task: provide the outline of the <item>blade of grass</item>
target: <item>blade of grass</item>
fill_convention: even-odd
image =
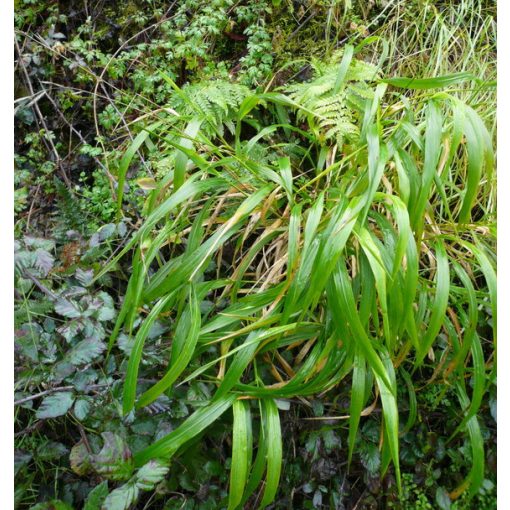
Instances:
[[[231,407],[237,396],[230,394],[197,410],[178,427],[174,430],[153,444],[134,455],[134,459],[136,467],[140,467],[152,459],[168,459],[175,454],[175,452],[193,438],[199,434]]]
[[[396,77],[382,80],[383,83],[386,83],[395,87],[413,90],[426,90],[430,89],[443,88],[470,80],[473,81],[477,79],[472,73],[466,72],[461,72],[459,73],[454,73],[447,75],[430,78],[418,78]]]
[[[232,457],[230,477],[230,486],[229,491],[228,510],[233,510],[237,508],[241,502],[245,488],[248,473],[250,468],[252,447],[251,416],[247,401],[236,400],[233,405],[233,415],[234,419],[233,426],[233,436]]]
[[[137,379],[138,375],[139,367],[141,361],[143,348],[145,341],[154,322],[157,318],[162,310],[173,296],[171,293],[170,295],[160,299],[143,322],[135,337],[134,344],[129,359],[123,389],[123,413],[127,414],[133,409],[136,396]]]
[[[262,499],[259,508],[265,508],[274,501],[277,491],[279,483],[282,464],[282,445],[280,421],[278,409],[276,404],[273,399],[264,399],[262,402],[262,415],[265,425],[265,432],[267,444],[267,466],[265,486]]]
[[[190,285],[189,307],[182,315],[176,330],[174,341],[176,355],[175,358],[166,374],[154,385],[148,390],[141,395],[137,403],[137,408],[143,407],[154,401],[172,385],[187,367],[193,356],[197,342],[201,324],[200,307],[193,285]]]

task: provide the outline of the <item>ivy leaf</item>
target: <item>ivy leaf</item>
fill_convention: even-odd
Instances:
[[[441,510],[449,510],[451,506],[451,501],[447,491],[442,487],[438,487],[436,491],[436,502]]]
[[[101,508],[103,510],[128,510],[138,498],[139,490],[135,483],[127,483],[116,489],[109,494],[105,500]]]
[[[53,441],[45,441],[37,448],[36,455],[37,459],[44,461],[49,461],[57,459],[68,453],[68,449],[61,443]]]
[[[93,234],[89,242],[89,246],[92,248],[98,246],[105,240],[112,236],[116,230],[116,224],[106,224],[100,228],[97,232]]]
[[[66,360],[62,360],[54,365],[52,375],[54,382],[61,382],[65,378],[69,376],[74,373],[77,368]]]
[[[60,416],[65,415],[72,405],[74,401],[74,398],[72,392],[60,392],[46,397],[42,402],[36,413],[36,418],[41,419],[54,418]]]
[[[131,452],[123,438],[111,432],[103,432],[102,436],[104,440],[104,444],[102,450],[96,455],[92,456],[93,465],[96,471],[108,479],[116,481],[125,481],[132,475],[134,468],[134,463]]]
[[[79,267],[76,271],[75,276],[78,280],[84,287],[88,287],[92,282],[94,276],[94,272],[92,269],[88,270],[84,270],[80,268]]]
[[[55,247],[55,241],[47,239],[42,238],[38,238],[30,236],[24,236],[24,242],[26,246],[47,251],[52,251]]]
[[[17,475],[19,471],[31,461],[33,457],[31,453],[25,452],[21,450],[16,449],[14,452],[14,474]]]
[[[74,320],[68,322],[62,326],[56,329],[65,339],[69,344],[84,327],[83,322]]]
[[[117,345],[120,350],[127,356],[125,357],[129,357],[133,348],[135,340],[134,337],[122,333],[118,335],[117,341]]]
[[[53,268],[54,262],[54,257],[47,251],[43,249],[39,248],[35,251],[35,264],[38,269],[42,272],[44,276],[48,275],[49,271]]]
[[[361,463],[370,474],[376,474],[380,467],[380,454],[379,450],[375,444],[366,442],[360,447],[360,451]]]
[[[100,356],[106,348],[106,344],[101,341],[93,338],[89,338],[81,341],[67,353],[66,360],[76,366],[89,363]]]
[[[59,314],[65,317],[70,318],[77,318],[81,317],[82,313],[77,307],[76,305],[69,301],[64,299],[59,299],[55,305],[55,311]]]
[[[322,436],[323,442],[324,440],[324,445],[327,451],[330,452],[335,448],[340,448],[341,446],[341,441],[339,436],[332,430],[327,430],[323,432]]]
[[[316,490],[314,494],[312,503],[315,509],[316,508],[320,508],[322,505],[322,494],[320,490]]]
[[[82,510],[100,510],[103,503],[105,499],[108,495],[108,481],[103,481],[103,482],[90,491],[84,506]]]
[[[88,414],[90,410],[90,403],[88,399],[83,398],[76,400],[74,407],[74,413],[77,419],[81,421],[81,420],[85,419]]]
[[[71,469],[77,474],[81,476],[86,474],[90,472],[92,468],[91,456],[86,447],[82,439],[77,444],[72,447],[69,458]]]
[[[102,300],[102,305],[99,310],[97,314],[97,319],[100,321],[106,321],[114,319],[116,314],[115,311],[113,300],[110,295],[104,292],[99,292],[97,296]]]
[[[137,487],[142,490],[152,490],[156,484],[163,480],[169,470],[169,466],[165,463],[157,459],[150,461],[140,468],[134,478]]]

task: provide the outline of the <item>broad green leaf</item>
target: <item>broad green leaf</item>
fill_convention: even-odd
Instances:
[[[88,495],[84,505],[83,510],[100,510],[103,503],[109,493],[108,488],[108,481],[104,481],[92,489]]]
[[[280,422],[278,409],[273,399],[264,399],[262,402],[262,416],[265,426],[264,431],[266,443],[267,441],[266,459],[267,465],[265,485],[261,502],[259,508],[264,508],[274,501],[277,491],[279,483],[282,464],[282,442]]]
[[[165,217],[182,203],[196,195],[204,192],[207,190],[222,190],[225,186],[225,181],[222,179],[208,179],[203,181],[195,182],[196,178],[192,176],[174,193],[157,207],[146,219],[143,225],[120,252],[104,267],[95,275],[94,282],[113,268],[121,258],[152,230],[161,219]]]
[[[182,315],[176,331],[174,341],[177,355],[166,374],[153,386],[148,390],[142,394],[137,404],[137,407],[142,407],[147,405],[152,402],[157,398],[173,384],[185,369],[191,360],[193,356],[197,342],[201,324],[200,306],[192,285],[190,293],[189,308]]]
[[[469,487],[469,496],[472,497],[476,494],[482,485],[484,477],[485,456],[484,453],[484,442],[478,421],[476,416],[474,416],[468,420],[466,426],[470,441],[472,456],[472,466],[466,480]],[[457,396],[462,407],[467,408],[469,404],[469,400],[461,382],[457,386]]]
[[[186,154],[181,149],[177,154],[175,158],[174,183],[174,191],[178,190],[184,183],[184,180],[188,158]],[[189,123],[184,132],[184,135],[180,142],[182,146],[189,149],[192,148],[192,141],[197,135],[202,123],[202,120],[195,118]]]
[[[134,468],[134,464],[130,449],[124,440],[118,435],[111,432],[103,432],[102,435],[104,442],[103,446],[100,452],[96,455],[91,456],[92,464],[96,471],[107,479],[117,481],[125,481],[132,475]]]
[[[259,484],[262,480],[266,466],[267,450],[267,436],[264,431],[265,424],[263,420],[261,420],[258,447],[256,457],[251,470],[250,476],[248,480],[242,500],[242,505],[244,506]]]
[[[81,399],[77,399],[74,405],[74,413],[77,419],[81,421],[82,420],[84,420],[87,416],[90,410],[91,405],[89,400],[84,398],[79,398]]]
[[[106,498],[103,503],[101,510],[129,510],[138,499],[139,495],[139,489],[133,482],[129,482],[112,491]]]
[[[231,407],[236,397],[233,395],[228,395],[198,410],[188,418],[176,429],[169,434],[135,455],[135,462],[136,466],[140,466],[152,459],[159,458],[169,458],[182,446],[201,432],[222,415],[227,409]]]
[[[171,295],[161,299],[152,309],[140,328],[136,335],[134,344],[129,358],[124,385],[123,396],[123,410],[124,414],[130,413],[135,403],[138,372],[141,360],[144,343],[154,322],[171,297]]]
[[[234,419],[233,428],[233,440],[229,495],[228,509],[233,510],[238,507],[241,502],[247,479],[248,472],[250,468],[252,443],[251,426],[251,417],[249,407],[247,401],[236,400],[233,405],[233,415]]]
[[[350,409],[348,443],[348,466],[351,463],[361,414],[365,401],[366,366],[363,356],[356,354],[354,360],[352,382]]]
[[[354,47],[348,44],[344,46],[344,51],[343,55],[342,60],[339,67],[338,73],[333,90],[333,94],[337,94],[341,90],[346,78],[348,71],[354,52]]]
[[[404,427],[405,432],[410,431],[415,422],[417,417],[417,402],[416,393],[411,377],[408,372],[401,368],[400,373],[406,384],[408,390],[409,396],[409,413],[407,421]]]
[[[414,207],[414,214],[411,221],[417,241],[420,242],[423,229],[424,219],[426,204],[432,192],[432,187],[440,155],[441,147],[442,125],[443,118],[438,105],[435,100],[429,100],[427,108],[427,112],[425,138],[425,151],[423,169],[420,190],[416,205]]]
[[[81,341],[68,352],[65,357],[65,360],[72,364],[77,366],[89,363],[98,358],[106,349],[106,344],[98,339],[93,338],[89,338]]]
[[[67,391],[65,392],[58,392],[44,398],[36,413],[36,417],[39,419],[55,418],[66,414],[71,407],[74,401],[74,397],[72,392]]]
[[[169,470],[169,464],[157,459],[155,460],[151,460],[139,469],[133,479],[137,487],[141,490],[151,490],[160,482],[164,479]]]
[[[399,420],[398,409],[396,399],[396,384],[394,371],[392,363],[389,357],[385,357],[384,362],[385,368],[392,385],[391,391],[376,373],[375,376],[380,393],[383,407],[383,411],[385,438],[388,442],[388,447],[395,469],[395,474],[399,493],[402,490],[400,476],[399,447]]]
[[[294,201],[293,192],[293,179],[290,160],[287,156],[284,158],[279,158],[278,162],[282,187],[285,189],[289,203],[292,205]]]
[[[351,328],[353,334],[357,340],[360,349],[368,364],[384,384],[391,394],[394,390],[380,357],[379,357],[362,325],[356,308],[351,286],[345,269],[342,262],[340,263],[328,287],[328,304],[331,308],[334,322],[337,327],[341,330],[346,325]]]
[[[435,294],[434,301],[431,306],[431,316],[425,332],[421,341],[420,350],[418,354],[417,362],[421,362],[432,346],[435,341],[444,320],[446,309],[448,304],[448,300],[450,284],[449,263],[444,245],[442,241],[438,240],[436,244],[436,252],[437,268],[435,282]]]
[[[160,123],[156,123],[139,132],[126,151],[120,162],[117,179],[117,217],[119,218],[121,214],[124,189],[127,171],[134,156],[141,146],[149,136],[152,130],[156,129]]]

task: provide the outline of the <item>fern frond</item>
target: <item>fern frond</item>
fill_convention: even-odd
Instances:
[[[306,118],[323,132],[325,140],[335,139],[340,146],[343,142],[344,138],[355,139],[358,134],[355,119],[357,111],[362,109],[364,102],[372,97],[373,93],[366,83],[377,77],[377,68],[371,64],[361,61],[353,60],[350,65],[345,78],[345,87],[339,92],[335,92],[335,86],[339,71],[339,58],[342,54],[338,53],[334,58],[335,64],[313,61],[314,78],[310,81],[289,86],[286,91],[295,102],[306,110],[298,110],[297,115],[298,121]]]
[[[174,96],[171,106],[185,116],[191,116],[203,119],[211,132],[216,132],[221,135],[223,134],[223,125],[226,124],[229,130],[233,130],[233,118],[243,100],[247,97],[250,92],[248,88],[242,85],[222,80],[214,80],[206,82],[201,82],[183,87],[182,94]]]

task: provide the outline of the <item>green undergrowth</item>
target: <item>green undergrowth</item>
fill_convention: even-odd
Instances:
[[[148,41],[135,40],[116,54],[107,30],[91,18],[75,31],[58,34],[59,12],[54,4],[45,7],[56,19],[51,43],[26,38],[31,54],[60,51],[53,70],[30,68],[53,79],[75,73],[57,99],[64,117],[78,110],[83,125],[94,126],[72,150],[76,157],[55,161],[51,154],[65,149],[59,122],[33,136],[38,111],[23,100],[17,114],[24,137],[17,156],[16,329],[16,504],[18,508],[161,509],[314,508],[495,509],[496,365],[496,207],[493,21],[484,2],[459,2],[376,2],[367,7],[355,2],[212,2],[180,2]],[[118,12],[140,29],[167,15],[160,2],[126,3]],[[20,38],[41,13],[27,1],[17,20]],[[128,29],[121,24],[113,29],[125,42]],[[42,201],[37,208],[28,191],[36,189]],[[269,40],[275,49],[267,59]]]

